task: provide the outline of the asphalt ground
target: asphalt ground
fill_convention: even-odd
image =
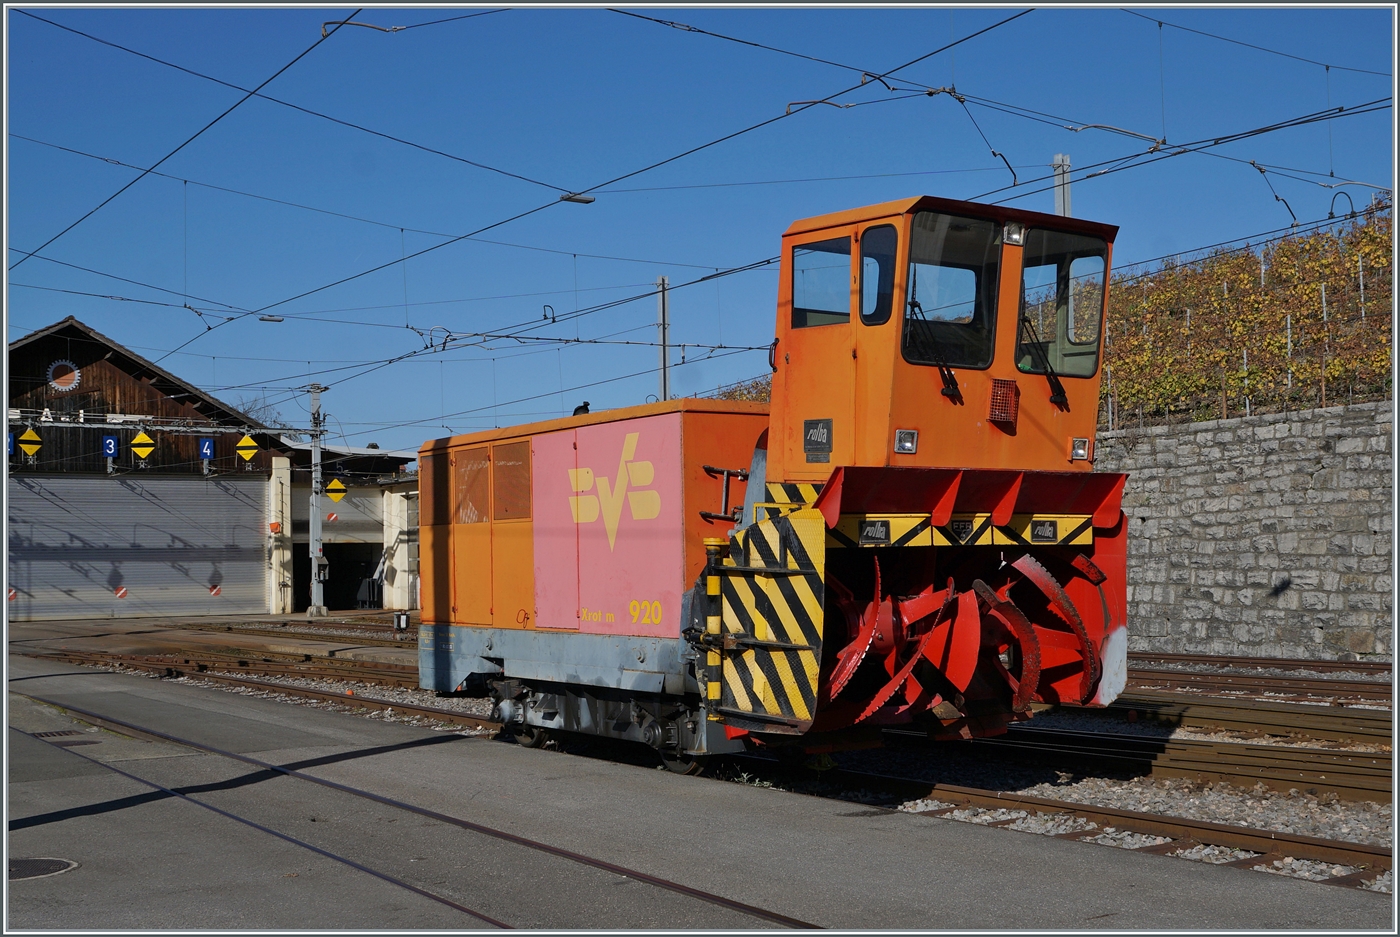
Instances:
[[[80,867],[60,875],[9,883],[8,929],[231,928],[287,929],[477,928],[480,920],[367,873],[112,772],[115,767],[416,886],[515,927],[558,929],[756,929],[773,924],[681,894],[337,791],[175,745],[92,728],[18,694],[43,696],[608,861],[825,927],[845,929],[1151,929],[1155,930],[1392,929],[1391,896],[878,809],[444,733],[186,685],[9,657],[9,856],[72,858]],[[53,740],[96,742],[62,750],[24,733],[76,731]]]

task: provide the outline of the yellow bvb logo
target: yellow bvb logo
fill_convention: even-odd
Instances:
[[[645,488],[653,483],[655,472],[651,461],[633,461],[640,433],[634,432],[626,435],[614,482],[595,474],[591,468],[568,469],[573,495],[569,500],[574,522],[578,524],[592,523],[602,516],[608,537],[610,551],[614,547],[624,496],[634,520],[649,520],[660,516],[661,502],[659,492]],[[596,481],[597,494],[584,494],[594,489]]]

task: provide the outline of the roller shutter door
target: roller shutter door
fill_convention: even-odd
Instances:
[[[8,480],[8,581],[16,596],[7,604],[13,620],[259,613],[267,612],[266,478],[161,478],[21,475]]]

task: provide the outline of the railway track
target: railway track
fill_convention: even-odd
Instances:
[[[974,807],[1009,810],[1017,815],[987,825],[1010,825],[1022,816],[1037,815],[1077,818],[1094,826],[1064,834],[1062,838],[1089,838],[1103,833],[1104,827],[1156,837],[1167,837],[1169,841],[1140,850],[1165,854],[1202,845],[1245,850],[1258,855],[1226,864],[1252,868],[1286,856],[1345,865],[1361,871],[1325,880],[1328,884],[1358,886],[1391,866],[1392,851],[1387,847],[1317,838],[1003,792],[844,769],[821,772],[821,785],[830,789],[826,796],[849,790],[873,791],[906,800],[933,799],[955,805],[924,812],[929,815],[943,815],[955,809]],[[989,748],[1033,750],[1037,756],[1045,754],[1124,762],[1162,761],[1162,771],[1170,776],[1216,777],[1225,780],[1301,785],[1310,772],[1322,773],[1326,756],[1336,756],[1335,770],[1346,770],[1349,783],[1330,787],[1364,792],[1390,789],[1388,760],[1381,780],[1383,758],[1316,750],[1230,743],[1195,745],[1140,737],[1017,727],[1014,738],[1004,742],[980,739],[976,744]],[[500,723],[456,711],[217,673],[196,672],[186,675],[216,683],[369,710],[387,710],[475,729],[500,729]],[[34,697],[112,729],[142,732],[161,739],[166,737],[130,723]],[[782,773],[775,761],[755,756],[731,756],[734,762],[767,771]],[[132,661],[121,666],[165,676],[177,676],[163,663]]]
[[[1320,661],[1216,655],[1152,654],[1135,652],[1129,655],[1127,694],[1142,692],[1180,692],[1198,695],[1263,698],[1275,702],[1362,704],[1390,703],[1393,696],[1390,663],[1377,661]],[[1328,673],[1349,675],[1341,679],[1307,675]]]
[[[262,651],[247,654],[206,652],[194,653],[129,654],[31,648],[14,652],[23,656],[79,664],[113,664],[171,676],[201,676],[211,671],[243,673],[267,676],[288,676],[340,680],[351,680],[405,688],[418,688],[417,667],[347,658],[284,654]]]
[[[1152,837],[1165,837],[1170,841],[1142,847],[1134,851],[1168,854],[1201,845],[1244,850],[1257,855],[1222,865],[1252,868],[1286,857],[1339,864],[1359,870],[1355,873],[1324,880],[1327,884],[1358,887],[1391,867],[1392,851],[1389,847],[1320,838],[1024,795],[1016,792],[989,790],[837,768],[820,774],[820,783],[827,791],[819,796],[833,796],[845,792],[872,792],[905,801],[932,800],[952,805],[919,812],[928,816],[942,816],[959,809],[980,808],[1007,810],[1009,815],[986,826],[1009,826],[1027,816],[1075,818],[1093,825],[1058,836],[1067,839],[1087,839],[1104,834],[1105,828]],[[733,756],[735,761],[783,782],[788,780],[775,761],[755,756]]]
[[[1126,691],[1106,710],[1123,714],[1130,719],[1147,719],[1175,726],[1209,729],[1227,729],[1254,734],[1365,743],[1390,746],[1392,738],[1392,713],[1388,710],[1325,705],[1291,703],[1134,689]]]
[[[56,708],[87,721],[246,764],[282,776],[346,794],[470,832],[486,836],[681,895],[772,924],[793,928],[814,929],[819,926],[778,912],[493,827],[456,817],[363,789],[311,775],[304,772],[167,733],[154,728],[35,695],[24,694],[31,699]],[[346,856],[321,848],[248,818],[220,808],[117,767],[66,749],[72,754],[173,797],[179,797],[218,814],[334,860],[459,911],[491,926],[508,929],[511,925],[431,891],[386,874]],[[49,739],[31,736],[56,747],[62,747]]]
[[[1393,788],[1391,754],[1342,751],[1324,749],[1184,739],[1164,739],[1141,736],[1031,727],[1012,726],[1005,736],[973,740],[971,745],[992,755],[1083,770],[1085,763],[1157,777],[1172,777],[1225,782],[1249,788],[1258,782],[1273,790],[1284,791],[1295,788],[1314,795],[1332,793],[1346,800],[1389,802]]]
[[[1392,671],[1392,663],[1383,661],[1331,661],[1288,658],[1249,657],[1244,656],[1129,652],[1128,656],[1130,672],[1143,662],[1185,665],[1200,665],[1246,669],[1299,670],[1324,673],[1329,672],[1362,673],[1380,676],[1389,675]]]
[[[285,622],[276,627],[247,627],[231,624],[182,623],[168,626],[173,631],[197,631],[215,633],[280,638],[295,638],[343,643],[353,642],[362,645],[392,647],[417,647],[416,629],[412,629],[401,637],[389,626],[353,624],[321,627],[301,622]],[[366,634],[344,634],[331,632],[352,630]]]
[[[1142,689],[1179,690],[1213,693],[1231,693],[1278,697],[1285,696],[1295,700],[1337,700],[1379,702],[1390,702],[1394,690],[1389,682],[1303,678],[1267,677],[1235,673],[1207,673],[1138,667],[1129,669],[1128,692]]]

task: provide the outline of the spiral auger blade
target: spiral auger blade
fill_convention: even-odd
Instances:
[[[861,614],[859,630],[854,640],[840,651],[837,656],[837,663],[830,680],[829,700],[835,700],[845,688],[865,658],[868,651],[874,640],[878,621],[881,602],[881,586],[879,561],[875,558],[875,577],[874,600]],[[849,590],[842,589],[849,595]]]
[[[1079,642],[1083,668],[1078,702],[1082,704],[1089,699],[1100,676],[1100,664],[1098,650],[1089,635],[1079,612],[1060,584],[1048,570],[1029,553],[1010,564],[1029,582],[1040,590],[1047,598],[1050,609],[1070,627]]]
[[[995,657],[995,666],[1013,690],[1012,711],[1025,712],[1036,694],[1041,671],[1039,642],[1030,621],[1016,605],[978,579],[973,581],[973,590],[984,607],[988,616],[997,621],[1015,637],[1020,651],[1020,675],[1014,675]]]

